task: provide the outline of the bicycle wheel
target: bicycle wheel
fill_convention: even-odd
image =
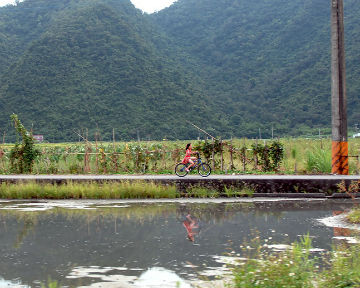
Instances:
[[[211,168],[207,163],[203,163],[198,166],[198,172],[202,177],[206,177],[210,175],[211,173]]]
[[[186,165],[182,163],[180,163],[176,165],[175,168],[175,172],[177,176],[182,177],[186,176],[189,173],[186,170]]]

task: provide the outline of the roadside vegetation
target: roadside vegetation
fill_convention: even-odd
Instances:
[[[243,249],[247,259],[242,264],[233,268],[233,274],[234,278],[233,283],[228,287],[235,287],[250,288],[255,287],[270,288],[293,287],[307,287],[311,288],[332,287],[360,287],[360,245],[356,245],[349,247],[342,246],[336,247],[334,251],[330,252],[319,257],[315,257],[311,253],[311,237],[305,236],[298,242],[292,244],[290,249],[283,252],[274,253],[269,251],[266,244],[261,246],[259,238],[255,238],[252,243],[251,248],[247,247]]]
[[[83,141],[75,143],[49,144],[50,143],[35,144],[34,151],[40,151],[32,161],[31,169],[23,169],[22,173],[41,174],[173,174],[174,166],[183,159],[185,146],[189,141],[113,142],[87,142]],[[269,140],[234,139],[219,142],[205,141],[192,141],[195,150],[200,151],[202,159],[211,165],[213,174],[303,174],[326,174],[331,172],[331,139],[307,139],[287,138],[289,139]],[[15,145],[11,144],[2,144],[0,148],[0,174],[21,173],[11,161]],[[358,155],[360,148],[360,139],[349,139],[349,155],[354,157],[349,157],[350,169],[350,174],[358,174],[360,169]]]
[[[149,182],[137,181],[137,182],[105,183],[77,183],[69,182],[63,185],[43,184],[39,184],[34,182],[15,184],[2,183],[0,186],[0,198],[5,199],[145,199],[149,198],[153,199],[166,198],[176,198],[181,197],[174,185],[159,185]]]
[[[5,182],[0,184],[0,199],[162,199],[167,198],[171,199],[183,197],[194,198],[244,197],[251,196],[254,192],[251,187],[235,188],[229,187],[222,193],[211,188],[196,186],[191,187],[185,191],[179,191],[175,185],[166,185],[156,184],[152,182],[138,181],[111,182],[101,183],[94,182],[84,183],[68,182],[64,184],[38,183],[30,181],[30,182],[17,183],[15,184]]]
[[[11,119],[18,137],[16,143],[11,145],[3,143],[0,147],[0,174],[130,174],[141,173],[164,174],[173,173],[174,166],[183,159],[186,141],[128,142],[91,142],[79,134],[79,143],[49,144],[36,144],[31,131],[26,130],[16,114],[12,114]],[[331,172],[331,139],[294,139],[258,140],[240,139],[222,140],[216,139],[199,141],[193,141],[193,150],[199,152],[203,160],[211,166],[214,173],[224,174],[269,173],[292,174],[318,174]],[[356,139],[351,139],[349,147],[350,165],[350,173],[359,173],[360,166],[358,153],[360,146],[360,141]]]

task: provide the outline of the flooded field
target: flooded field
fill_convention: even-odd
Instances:
[[[339,241],[356,242],[356,232],[333,221],[342,213],[353,207],[355,202],[348,200],[264,200],[266,199],[227,201],[221,199],[212,201],[188,200],[148,202],[124,201],[0,201],[0,287],[40,287],[47,284],[51,279],[57,281],[61,287],[193,287],[202,280],[212,280],[229,272],[226,264],[241,259],[243,248],[256,234],[273,250],[284,249],[301,236],[308,234],[313,238],[314,253],[328,250]]]

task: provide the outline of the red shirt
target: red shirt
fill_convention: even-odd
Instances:
[[[182,162],[185,164],[186,164],[188,163],[190,158],[191,158],[191,154],[192,152],[190,148],[186,150],[186,154]]]

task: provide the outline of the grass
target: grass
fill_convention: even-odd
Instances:
[[[304,236],[300,241],[292,244],[290,249],[283,252],[271,253],[266,247],[266,245],[260,245],[258,238],[253,241],[251,249],[246,248],[247,260],[243,264],[233,268],[234,278],[232,287],[250,288],[254,287],[271,288],[294,287],[314,288],[343,287],[360,287],[360,245],[356,245],[349,248],[345,247],[338,247],[328,255],[324,255],[320,258],[313,257],[310,252],[312,247],[310,236]],[[321,262],[324,268],[318,267]]]
[[[187,188],[186,194],[188,197],[199,198],[216,198],[220,197],[220,193],[218,191],[204,187],[198,186],[194,186],[188,189]]]
[[[2,183],[0,186],[0,198],[5,199],[144,199],[149,198],[153,199],[166,198],[176,198],[180,197],[175,186],[169,185],[165,186],[156,184],[149,182],[137,181],[137,182],[105,183],[101,184],[97,183],[77,183],[69,182],[63,185],[39,184],[33,182],[18,184],[12,184]]]
[[[35,182],[9,183],[4,182],[0,184],[0,199],[160,199],[167,198],[174,199],[182,196],[193,198],[201,198],[238,197],[251,197],[255,191],[250,187],[245,186],[241,188],[231,187],[226,187],[223,194],[213,188],[204,187],[198,185],[188,188],[183,195],[178,191],[175,185],[162,185],[144,181],[136,181],[114,182],[98,183],[94,182],[88,183],[77,183],[69,181],[68,183],[59,185],[50,183],[40,184]]]
[[[224,191],[225,195],[229,198],[234,197],[252,197],[255,191],[254,190],[252,187],[245,185],[243,187],[239,188],[231,186],[229,187],[224,186]]]
[[[349,214],[348,214],[346,218],[348,222],[355,224],[360,224],[360,208],[358,207],[353,209],[352,209]]]
[[[310,258],[311,239],[307,236],[302,239],[300,243],[295,243],[292,245],[292,249],[279,253],[269,253],[265,246],[261,246],[259,243],[259,238],[256,238],[254,250],[250,250],[250,255],[247,255],[248,259],[243,265],[241,265],[234,270],[234,281],[235,287],[249,288],[252,287],[269,287],[273,288],[278,287],[311,287],[313,272],[315,269],[315,260]]]

